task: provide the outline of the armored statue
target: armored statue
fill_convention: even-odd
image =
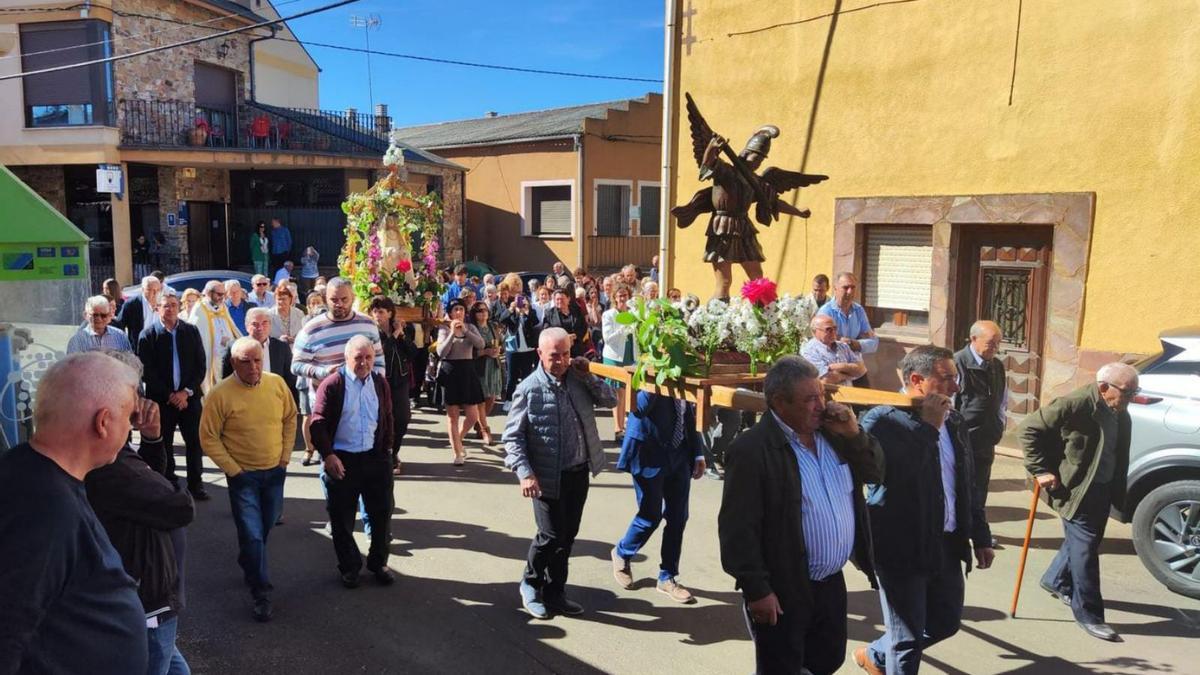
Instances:
[[[694,155],[700,170],[700,181],[712,179],[714,185],[697,191],[688,203],[671,210],[680,228],[687,228],[701,213],[710,213],[704,259],[713,266],[716,286],[714,298],[728,298],[731,284],[732,264],[739,263],[749,279],[761,278],[764,255],[757,238],[757,230],[749,217],[750,205],[755,205],[755,221],[767,227],[783,213],[807,218],[811,213],[779,199],[780,193],[826,180],[828,176],[801,173],[768,166],[761,174],[755,173],[769,154],[772,140],[780,135],[779,127],[763,125],[750,137],[741,153],[735,154],[726,140],[711,129],[690,95],[685,94]]]

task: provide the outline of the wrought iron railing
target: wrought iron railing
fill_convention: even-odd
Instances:
[[[372,116],[337,116],[330,112],[283,108],[247,102],[234,107],[200,105],[193,101],[125,99],[118,103],[118,118],[122,145],[131,147],[235,149],[353,154],[379,154],[381,145],[386,148],[386,134],[381,138],[378,132],[381,127]]]

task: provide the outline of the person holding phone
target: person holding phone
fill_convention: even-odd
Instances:
[[[537,364],[536,346],[538,341],[539,322],[526,295],[518,294],[499,317],[500,322],[507,332],[505,343],[506,376],[503,396],[505,400],[511,401],[515,387],[533,371]]]

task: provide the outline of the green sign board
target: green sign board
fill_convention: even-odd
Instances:
[[[53,280],[76,279],[81,278],[85,272],[82,246],[75,244],[18,244],[6,243],[0,245],[0,281]]]

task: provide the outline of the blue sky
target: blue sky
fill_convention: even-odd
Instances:
[[[558,70],[661,79],[663,55],[663,3],[652,0],[556,0],[456,1],[366,0],[289,23],[300,39],[363,48],[364,30],[350,27],[350,15],[379,15],[383,25],[369,34],[372,49],[459,60]],[[508,113],[631,97],[662,89],[660,83],[595,80],[505,72],[422,62],[375,55],[371,57],[375,103],[387,103],[397,126],[478,117],[489,111]],[[326,109],[369,108],[366,55],[309,45],[309,50],[320,67],[320,106]],[[283,17],[325,4],[328,0],[298,0],[276,4]]]

